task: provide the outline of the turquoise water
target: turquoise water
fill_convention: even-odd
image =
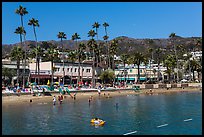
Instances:
[[[46,103],[38,103],[28,104],[21,106],[16,106],[12,105],[2,108],[2,134],[5,135],[11,134],[22,135],[28,134],[37,135],[76,135],[121,135],[125,134],[140,135],[202,135],[202,92],[182,92],[181,93],[177,93],[153,95],[132,95],[108,98],[96,98],[89,106],[88,99],[78,100],[71,100],[69,97],[64,100],[63,104],[59,105],[53,106],[51,101]],[[101,127],[97,127],[90,125],[90,120],[94,117],[98,117],[106,121],[105,125]],[[114,107],[116,103],[118,103],[118,107]]]

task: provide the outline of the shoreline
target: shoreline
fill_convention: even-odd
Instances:
[[[124,96],[131,95],[152,95],[165,94],[179,92],[202,92],[202,88],[188,87],[183,89],[181,88],[171,88],[167,90],[168,89],[152,89],[152,93],[149,89],[142,89],[138,91],[131,90],[125,89],[110,91],[101,91],[100,99],[101,98],[107,98],[109,93],[110,97]],[[22,105],[31,104],[42,103],[46,104],[47,103],[52,103],[52,99],[55,94],[56,98],[61,94],[59,93],[52,93],[51,92],[52,96],[33,96],[32,94],[30,95],[22,95],[18,96],[16,95],[2,96],[2,106],[17,105]],[[74,100],[71,96],[67,94],[63,95],[64,97],[64,101],[67,102],[80,100],[85,99],[86,99],[88,103],[89,96],[93,96],[93,99],[95,99],[99,98],[98,92],[97,91],[93,92],[94,91],[89,92],[85,92],[81,91],[83,92],[75,92],[77,93],[76,96],[76,100]],[[71,93],[72,97],[75,93],[73,92]],[[31,102],[30,103],[30,98],[33,101]],[[56,102],[58,103],[58,99]],[[104,95],[105,92],[105,97]]]

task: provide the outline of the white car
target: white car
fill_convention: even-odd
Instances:
[[[184,79],[181,80],[182,83],[185,83],[189,80]]]

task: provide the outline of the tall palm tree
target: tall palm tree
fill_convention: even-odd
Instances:
[[[140,83],[140,65],[144,60],[144,55],[141,53],[140,52],[136,52],[136,54],[135,52],[132,58],[132,63],[135,65],[136,64],[138,68],[138,83]]]
[[[93,57],[92,60],[93,58],[92,69],[92,88],[96,87],[95,86],[95,54],[96,40],[95,42],[94,38],[96,34],[94,30],[90,30],[88,33],[88,37],[92,37],[91,38],[88,42],[87,45],[91,48],[93,56]]]
[[[109,51],[109,47],[107,41],[109,37],[108,36],[107,31],[107,27],[110,25],[108,23],[104,22],[103,25],[105,29],[105,36],[103,38],[106,43],[107,48],[108,52],[107,50],[108,56],[108,61],[107,59],[108,64],[107,62],[108,65],[108,69],[110,66],[110,62]]]
[[[20,5],[18,9],[15,10],[15,13],[19,15],[20,15],[21,19],[21,26],[25,31],[24,27],[23,22],[23,16],[29,13],[28,12],[26,9],[25,7],[24,9],[24,7]],[[25,87],[25,72],[26,64],[26,60],[27,56],[26,58],[27,47],[25,43],[26,39],[25,37],[26,33],[23,33],[24,38],[25,52],[24,66],[23,75],[23,90]]]
[[[14,33],[19,34],[20,38],[21,46],[21,48],[23,48],[22,37],[23,34],[27,32],[22,28],[24,27],[18,27],[15,31]]]
[[[97,38],[97,43],[98,49],[100,49],[100,45],[98,43],[98,39],[99,41],[98,36],[98,29],[100,25],[98,22],[95,22],[92,26],[93,29],[94,27],[96,32]],[[96,54],[96,62],[97,66],[96,67],[98,68],[99,63],[101,60],[100,53],[101,55],[100,50],[97,50],[98,54]]]
[[[105,29],[105,33],[107,36],[107,27],[110,25],[108,23],[104,22],[103,25]]]
[[[96,22],[91,26],[96,29],[97,41],[98,39],[98,29],[100,25],[98,22]]]
[[[37,48],[37,37],[35,27],[39,27],[39,25],[38,20],[37,20],[33,18],[30,20],[29,19],[28,25],[33,26],[33,29],[35,38],[36,48]],[[37,49],[36,51],[36,67],[35,74],[37,74],[37,67],[39,69],[38,65],[39,63],[38,54],[37,53]],[[40,81],[39,74],[40,70],[38,70],[38,83],[40,83]],[[35,84],[36,82],[36,76],[35,78]]]
[[[177,70],[177,81],[176,79],[177,83],[179,81],[178,68],[178,60],[176,47],[174,43],[172,43],[174,47],[174,50],[176,58]],[[176,36],[176,33],[172,33],[169,35],[169,38],[171,38],[172,42]]]
[[[80,54],[80,49],[78,46],[78,52],[77,50],[78,54],[78,73],[77,84],[78,86],[80,79],[80,57],[79,56],[80,56],[79,52]],[[75,40],[76,42],[76,48],[78,45],[77,44],[77,40],[80,39],[81,39],[79,35],[76,33],[75,32],[72,36],[72,40]]]
[[[67,38],[65,33],[63,32],[59,32],[57,36],[61,41],[62,46],[61,44],[62,48],[63,62],[63,86],[64,84],[65,74],[64,61],[64,47],[62,41],[62,39],[66,39]]]
[[[24,59],[23,58],[24,51],[23,51],[22,47],[18,46],[14,46],[10,54],[11,60],[16,60],[17,64],[17,82],[19,85],[19,75],[20,73],[19,74],[20,66],[20,60]]]

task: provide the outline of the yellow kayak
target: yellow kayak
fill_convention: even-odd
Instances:
[[[91,119],[91,121],[90,121],[92,125],[100,125],[98,126],[103,125],[106,124],[104,123],[106,122],[100,119]]]

